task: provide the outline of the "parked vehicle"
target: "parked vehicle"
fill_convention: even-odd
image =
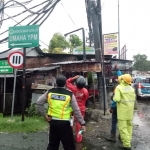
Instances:
[[[144,98],[150,98],[150,77],[137,77],[133,80],[132,84],[133,88],[134,88],[136,93],[137,99]]]

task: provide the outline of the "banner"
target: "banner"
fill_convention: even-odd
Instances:
[[[113,33],[111,34],[104,34],[103,37],[103,41],[104,43],[103,42],[104,48],[104,55],[109,55],[118,54],[118,33]]]

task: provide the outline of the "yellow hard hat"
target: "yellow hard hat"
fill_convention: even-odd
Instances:
[[[131,84],[132,80],[132,78],[130,74],[126,74],[122,75],[122,78],[126,83]]]
[[[120,84],[121,78],[122,80],[122,75],[118,77],[118,81]]]

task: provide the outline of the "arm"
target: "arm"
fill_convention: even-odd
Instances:
[[[74,94],[72,95],[71,106],[73,110],[73,114],[74,113],[78,121],[78,123],[79,121],[81,125],[84,126],[85,126],[85,121],[84,121],[79,108],[75,97]]]
[[[44,116],[44,117],[48,122],[52,119],[47,115],[45,108],[44,109],[44,104],[47,103],[47,96],[48,92],[45,92],[42,96],[41,95],[37,101],[37,108],[41,115]]]
[[[66,84],[67,88],[73,92],[76,91],[76,86],[75,86],[71,83],[79,77],[80,76],[76,76],[72,78],[69,78],[66,82]]]
[[[120,90],[117,88],[116,87],[115,92],[113,99],[115,102],[120,102],[121,100]]]

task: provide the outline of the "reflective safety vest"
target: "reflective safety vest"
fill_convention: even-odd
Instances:
[[[118,85],[117,87],[117,91],[116,89],[114,99],[117,103],[117,118],[121,120],[132,120],[133,118],[134,106],[136,98],[134,90],[130,85],[125,86],[123,85]],[[119,94],[116,92],[120,92]],[[119,97],[116,96],[119,95]]]
[[[48,115],[53,117],[52,118],[52,119],[61,120],[70,120],[72,109],[70,103],[71,103],[72,93],[71,91],[67,90],[64,88],[52,88],[54,89],[50,89],[48,93]]]

